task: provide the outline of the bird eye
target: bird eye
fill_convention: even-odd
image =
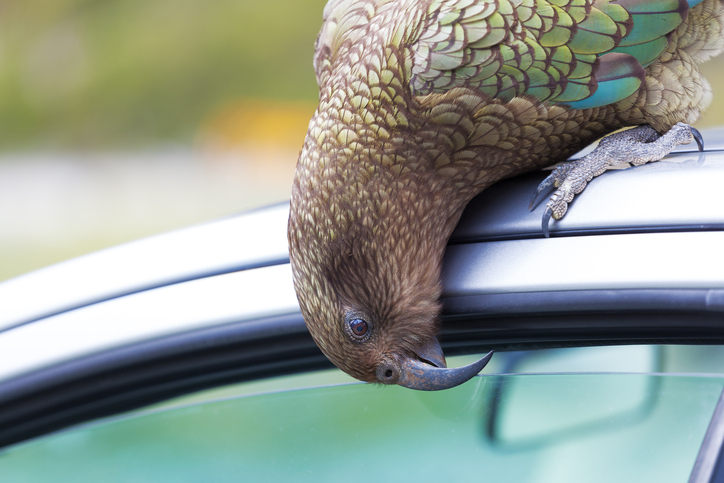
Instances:
[[[350,330],[355,337],[363,337],[367,334],[368,330],[368,324],[364,320],[360,319],[352,319],[349,323]]]
[[[362,316],[357,313],[347,314],[345,318],[345,330],[353,341],[358,342],[364,342],[370,337],[372,325]]]

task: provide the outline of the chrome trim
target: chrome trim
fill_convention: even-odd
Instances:
[[[196,329],[298,312],[299,308],[293,287],[290,266],[286,264],[215,276],[167,286],[113,299],[102,303],[90,305],[8,330],[0,334],[0,381],[56,364],[106,350]]]
[[[724,288],[724,232],[692,232],[688,233],[661,233],[567,237],[480,243],[448,246],[443,265],[443,274],[446,296],[478,294],[558,291],[565,290],[692,288]]]
[[[0,284],[0,331],[37,319],[100,301],[169,284],[253,267],[285,262],[288,258],[286,228],[289,204],[285,203],[216,221],[125,244],[54,265],[7,281]]]

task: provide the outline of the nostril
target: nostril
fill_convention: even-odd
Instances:
[[[377,381],[386,384],[396,384],[400,376],[400,371],[398,366],[397,368],[394,362],[385,361],[378,366],[376,370],[376,375]]]

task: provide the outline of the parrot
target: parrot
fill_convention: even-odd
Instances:
[[[360,381],[425,390],[447,389],[468,381],[486,365],[493,352],[466,367],[448,368],[438,338],[441,309],[441,266],[446,244],[466,205],[476,195],[501,179],[557,164],[599,138],[601,144],[586,157],[558,165],[532,195],[531,206],[543,191],[553,191],[542,218],[542,232],[547,237],[550,219],[558,220],[590,180],[615,165],[638,165],[659,160],[677,146],[695,141],[703,149],[701,134],[692,126],[711,101],[711,89],[697,65],[724,50],[724,4],[722,0],[330,0],[324,9],[322,27],[315,44],[313,63],[319,90],[319,104],[310,122],[294,173],[287,233],[294,286],[302,315],[315,343],[333,364]]]

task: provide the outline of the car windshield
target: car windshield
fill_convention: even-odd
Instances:
[[[21,482],[62,481],[89,482],[170,481],[176,482],[299,481],[441,481],[476,481],[487,480],[533,482],[686,481],[690,475],[724,386],[724,376],[716,374],[616,373],[572,373],[501,374],[480,376],[454,389],[431,393],[357,383],[345,383],[240,395],[219,399],[185,400],[74,428],[15,446],[0,454],[0,473],[5,481]]]

